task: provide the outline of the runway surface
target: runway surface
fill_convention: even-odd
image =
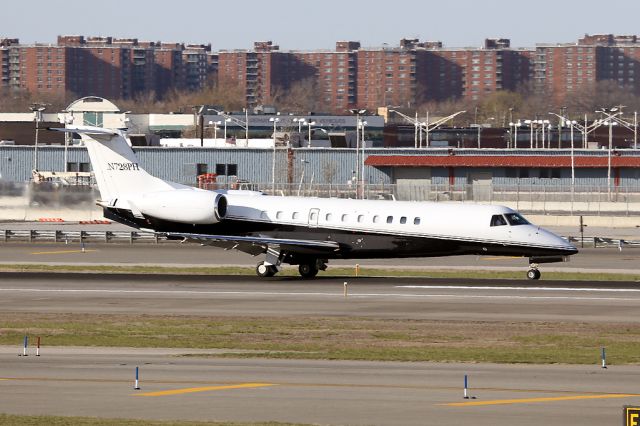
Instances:
[[[215,355],[218,351],[115,348],[42,348],[42,356],[19,357],[22,347],[0,347],[0,413],[41,414],[226,421],[274,421],[342,425],[514,425],[618,424],[623,405],[640,403],[637,381],[639,366],[591,366],[458,364],[238,359],[180,355],[209,353]],[[149,314],[224,316],[339,316],[487,321],[574,321],[598,323],[640,323],[640,286],[636,283],[450,279],[322,277],[311,282],[291,277],[259,278],[230,276],[135,275],[23,273],[0,273],[0,312]],[[52,262],[138,263],[141,257],[157,263],[198,264],[213,253],[221,264],[230,263],[229,253],[196,246],[96,246],[93,253],[30,254],[65,250],[60,245],[0,244],[2,260],[32,256]],[[638,255],[606,249],[594,252],[587,264],[629,269]],[[448,266],[465,267],[463,260],[500,265],[504,263],[468,257]],[[463,375],[468,374],[472,399],[463,399]],[[133,390],[135,366],[140,366],[141,390]],[[403,260],[392,265],[410,267],[412,260]],[[344,281],[348,282],[348,296],[344,297]],[[255,259],[244,255],[251,265]]]
[[[216,359],[173,356],[156,350],[124,350],[67,350],[49,354],[44,349],[41,357],[18,357],[14,349],[0,348],[0,412],[134,418],[236,421],[273,421],[339,425],[544,425],[548,426],[574,424],[587,425],[619,424],[623,404],[638,403],[637,367],[614,367],[604,370],[594,366],[541,366],[372,362]],[[469,395],[476,399],[463,399],[463,378],[466,373],[469,378]],[[135,366],[140,366],[140,390],[133,390]]]
[[[254,277],[229,276],[128,275],[26,273],[0,273],[0,312],[110,313],[255,316],[338,315],[398,318],[529,321],[534,320],[557,321],[640,322],[640,286],[634,283],[597,282],[505,281],[459,279],[331,277],[307,281],[292,277],[276,277],[264,280]],[[344,282],[348,282],[348,297],[344,298]]]
[[[142,243],[132,245],[122,244],[85,243],[83,252],[80,244],[46,243],[13,243],[0,244],[0,263],[21,264],[35,263],[62,264],[125,265],[190,266],[254,266],[262,257],[255,257],[234,250],[228,251],[213,247],[203,247],[197,244],[164,243],[159,245]],[[462,269],[475,270],[480,269],[513,270],[522,271],[524,277],[528,264],[528,259],[522,258],[485,256],[458,256],[439,258],[378,259],[362,260],[330,260],[328,274],[333,266],[373,265],[388,268],[415,269]],[[571,257],[569,262],[546,264],[539,266],[544,276],[544,271],[607,272],[637,272],[640,261],[640,247],[627,247],[621,251],[616,248],[584,248],[576,255]]]

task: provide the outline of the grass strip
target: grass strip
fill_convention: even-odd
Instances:
[[[640,329],[633,323],[546,322],[542,321],[516,322],[398,319],[334,317],[214,317],[102,314],[65,314],[1,313],[0,318],[0,344],[21,347],[24,335],[41,336],[43,349],[49,346],[139,347],[150,348],[184,348],[184,354],[190,356],[204,356],[200,354],[190,354],[189,349],[224,349],[230,352],[226,355],[203,355],[213,356],[389,361],[473,362],[551,364],[599,364],[600,347],[606,347],[609,364],[640,364]]]
[[[259,422],[244,423],[230,422],[203,422],[181,421],[156,421],[152,420],[118,419],[67,416],[33,415],[22,415],[0,414],[0,424],[7,426],[38,426],[42,425],[53,426],[141,426],[236,426],[304,426],[303,424],[295,423]]]
[[[104,273],[121,274],[176,274],[199,275],[226,275],[255,276],[255,271],[253,267],[226,267],[222,266],[210,267],[171,267],[140,265],[123,266],[119,265],[59,265],[37,264],[2,264],[0,268],[0,272]],[[360,266],[359,277],[410,277],[443,278],[496,279],[502,279],[523,280],[525,270],[517,271],[479,270],[453,269],[431,270],[364,267]],[[544,280],[585,281],[640,281],[640,273],[563,272],[544,272]],[[332,267],[326,271],[321,271],[319,276],[332,277],[351,277],[355,276],[354,268],[338,267]],[[296,268],[285,267],[279,276],[299,276]]]

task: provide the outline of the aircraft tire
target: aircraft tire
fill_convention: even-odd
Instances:
[[[527,272],[527,278],[530,280],[536,280],[540,279],[541,275],[540,271],[537,269],[529,269]]]
[[[298,269],[300,274],[302,278],[306,279],[310,279],[315,277],[318,273],[318,269],[315,263],[316,262],[312,263],[304,263],[300,264]]]
[[[265,265],[264,262],[259,262],[256,267],[256,275],[259,277],[263,278],[270,277],[274,276],[277,271],[277,269],[272,265]]]

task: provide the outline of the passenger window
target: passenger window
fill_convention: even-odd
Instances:
[[[266,211],[262,211],[260,216],[262,220],[263,219],[267,219],[268,218],[267,213]]]
[[[294,212],[292,215],[292,219],[299,219],[299,212]]]
[[[414,220],[414,225],[419,225],[420,223],[420,219],[419,217],[415,217]]]
[[[327,213],[325,217],[326,222],[327,221],[330,221],[332,219],[332,215],[331,213]]]
[[[507,225],[507,223],[505,219],[502,215],[493,215],[491,219],[490,225],[491,227],[498,226],[502,226]]]
[[[348,220],[348,216],[347,214],[343,214],[341,218],[342,222],[346,222]]]
[[[400,223],[402,224],[406,224],[407,218],[405,217],[401,217],[400,219]]]
[[[276,214],[276,218],[278,219],[282,219],[283,215],[283,212],[282,211],[278,211]]]
[[[364,215],[358,215],[357,221],[360,223],[364,221]]]
[[[393,221],[393,216],[388,216],[386,222],[388,223],[386,224],[391,224]]]
[[[310,220],[314,221],[314,223],[317,219],[318,213],[314,211],[315,212],[312,212],[310,216]]]
[[[373,217],[373,223],[379,223],[380,219],[381,218],[377,215],[376,215],[374,216]]]

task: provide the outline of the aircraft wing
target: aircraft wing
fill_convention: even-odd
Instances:
[[[258,236],[240,236],[218,235],[183,233],[163,233],[170,239],[182,238],[188,241],[200,243],[204,245],[209,245],[221,247],[227,249],[236,249],[250,254],[254,256],[265,252],[269,246],[292,246],[331,250],[338,250],[340,247],[338,243],[334,241],[308,240],[298,239],[287,239]]]

